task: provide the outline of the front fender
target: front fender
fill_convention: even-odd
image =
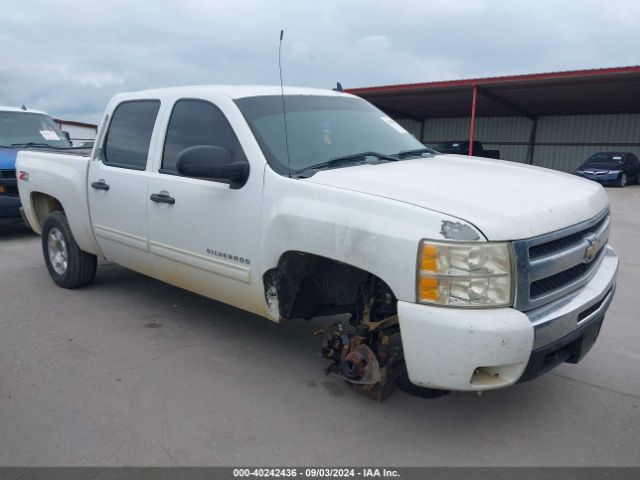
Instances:
[[[457,225],[461,223],[474,230],[481,242],[487,240],[472,226],[456,218],[406,203],[353,191],[280,176],[267,168],[265,175],[264,208],[261,248],[261,272],[275,268],[281,255],[288,251],[299,251],[317,255],[339,261],[372,273],[386,282],[400,301],[415,302],[416,263],[419,241],[425,238],[445,240],[446,225]]]

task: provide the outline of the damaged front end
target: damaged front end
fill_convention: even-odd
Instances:
[[[397,313],[397,299],[388,285],[378,277],[361,269],[329,259],[299,252],[288,252],[282,256],[276,269],[271,270],[265,274],[265,299],[271,318],[279,322],[294,318],[310,319],[319,316],[350,315],[349,322],[338,322],[316,332],[324,335],[320,355],[331,362],[325,369],[325,373],[337,376],[358,392],[378,401],[383,401],[392,393],[395,381],[406,374]]]
[[[359,393],[380,402],[389,397],[393,391],[395,380],[405,373],[405,368],[399,336],[398,316],[394,313],[383,318],[379,318],[389,311],[395,300],[386,286],[372,277],[361,291],[356,305],[362,307],[350,318],[350,325],[345,327],[341,322],[333,323],[325,332],[320,352],[322,357],[332,361],[325,369],[325,373],[337,376]]]

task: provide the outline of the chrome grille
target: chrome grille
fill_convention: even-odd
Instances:
[[[608,211],[603,211],[591,220],[551,233],[513,243],[517,264],[516,300],[515,307],[522,311],[531,310],[554,300],[586,284],[595,272],[602,259],[609,235],[610,216]]]

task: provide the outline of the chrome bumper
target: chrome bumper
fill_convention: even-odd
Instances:
[[[617,255],[612,247],[607,246],[602,260],[596,272],[588,283],[581,289],[562,298],[531,311],[525,312],[534,327],[534,350],[547,346],[569,335],[573,332],[586,326],[590,323],[601,319],[609,306],[613,298],[619,261]]]

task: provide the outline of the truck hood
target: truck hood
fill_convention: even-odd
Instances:
[[[488,240],[514,240],[527,238],[557,230],[591,218],[609,206],[608,196],[602,187],[595,182],[557,171],[512,162],[457,155],[438,155],[433,157],[415,159],[372,165],[362,165],[320,171],[306,181],[387,198],[457,217],[472,224],[482,232]]]
[[[11,148],[0,147],[0,170],[15,169],[15,164],[18,150]]]

